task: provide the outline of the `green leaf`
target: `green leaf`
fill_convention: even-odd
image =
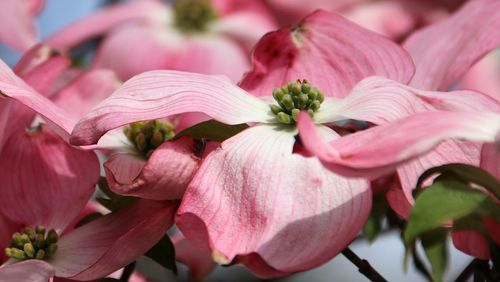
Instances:
[[[377,238],[382,229],[382,224],[386,214],[388,207],[387,203],[385,199],[385,193],[381,193],[381,194],[374,196],[372,210],[370,215],[362,230],[363,234],[367,237],[368,241],[371,243]]]
[[[476,189],[473,189],[460,182],[452,181],[448,180],[437,181],[432,185],[421,192],[417,198],[415,204],[412,209],[409,220],[404,232],[404,240],[407,245],[415,240],[418,235],[442,226],[447,220],[457,220],[474,213],[482,215],[490,215],[497,217],[500,212],[498,208],[487,195]]]
[[[177,134],[175,138],[179,138],[183,136],[189,136],[196,139],[206,139],[221,142],[241,132],[249,127],[247,124],[229,125],[219,122],[215,120],[209,120],[204,122],[203,122],[186,129]]]
[[[165,235],[160,241],[145,254],[145,256],[153,260],[162,266],[173,271],[177,275],[177,270],[175,256],[175,248],[168,235]]]
[[[500,181],[488,172],[480,168],[474,166],[463,164],[456,163],[458,164],[448,164],[433,168],[429,169],[422,174],[419,179],[417,183],[417,187],[420,187],[425,180],[433,175],[437,173],[446,174],[451,174],[457,180],[468,184],[473,183],[485,188],[489,191],[500,201]]]
[[[101,177],[98,183],[99,189],[109,198],[97,197],[96,199],[99,203],[111,211],[115,211],[123,207],[133,203],[138,200],[138,198],[129,196],[123,196],[113,193],[110,189],[108,185],[105,177]]]
[[[447,241],[448,230],[444,228],[439,228],[435,230],[421,235],[421,240],[423,248],[428,259],[432,267],[432,275],[433,281],[438,282],[443,281],[444,274],[447,267],[448,258]]]

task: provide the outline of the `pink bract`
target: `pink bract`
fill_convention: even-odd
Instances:
[[[268,31],[274,28],[274,23],[264,7],[256,1],[230,0],[210,1],[219,17],[209,24],[206,31],[186,33],[179,29],[174,23],[174,12],[172,7],[156,0],[138,0],[128,3],[118,4],[101,10],[73,24],[66,27],[47,40],[48,44],[62,48],[71,48],[88,39],[102,35],[106,36],[97,52],[94,66],[114,69],[123,80],[144,71],[158,69],[172,69],[213,74],[225,74],[236,82],[249,67],[247,55],[255,42]]]
[[[25,0],[21,1],[17,0],[5,0],[0,2],[0,41],[10,47],[20,52],[24,52],[37,43],[37,32],[34,23],[34,16],[40,11],[44,4],[44,0]]]

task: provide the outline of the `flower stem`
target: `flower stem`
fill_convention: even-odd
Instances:
[[[387,282],[387,280],[372,267],[367,260],[359,258],[349,247],[346,247],[342,252],[343,255],[350,261],[355,265],[357,266],[360,273],[361,273],[371,281],[376,282]]]

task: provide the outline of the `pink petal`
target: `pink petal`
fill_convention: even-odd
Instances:
[[[367,76],[378,75],[392,79],[406,84],[413,75],[414,69],[410,56],[395,43],[386,38],[364,29],[337,15],[322,11],[317,11],[304,19],[296,28],[284,28],[266,35],[261,40],[256,46],[253,57],[253,70],[243,79],[241,86],[256,96],[270,96],[273,89],[296,79],[307,79],[316,87],[323,91],[326,96],[344,97],[353,86]]]
[[[391,187],[391,189],[387,192],[386,197],[387,200],[391,208],[400,216],[404,219],[408,219],[410,216],[412,205],[409,201],[402,189],[399,187]]]
[[[482,234],[476,231],[463,230],[465,231],[456,231],[451,233],[451,237],[454,245],[458,249],[465,253],[480,259],[489,260],[490,256],[489,247],[488,241],[484,238]]]
[[[23,227],[18,225],[20,224],[15,224],[5,217],[0,212],[0,248],[2,251],[0,254],[0,265],[8,259],[8,258],[3,250],[7,247],[11,240],[13,234],[19,231]]]
[[[313,4],[311,1],[301,0],[266,0],[272,8],[273,8],[277,18],[281,20],[280,21],[282,26],[293,24],[301,18],[310,13],[318,9],[328,10],[329,11],[340,11],[352,6],[354,6],[359,3],[364,2],[364,0],[315,0]]]
[[[36,67],[53,58],[60,56],[59,52],[55,49],[54,49],[49,46],[42,43],[39,43],[26,51],[18,62],[13,69],[17,75],[22,76],[31,71]]]
[[[449,112],[433,111],[418,113],[400,120],[336,139],[329,144],[320,139],[315,126],[307,114],[301,114],[298,125],[302,142],[309,151],[320,159],[329,168],[337,172],[348,175],[379,175],[394,170],[398,165],[428,152],[446,139],[457,138],[481,142],[494,142],[500,131],[500,114],[484,112]],[[457,154],[456,150],[450,152]]]
[[[211,31],[224,35],[243,44],[249,51],[261,37],[268,32],[276,29],[276,25],[273,20],[266,14],[247,11],[240,11],[242,12],[233,13],[229,15],[222,17],[211,25]]]
[[[406,201],[412,204],[415,202],[412,194],[412,190],[415,189],[418,178],[424,171],[433,167],[451,163],[462,163],[475,166],[479,166],[480,158],[481,144],[471,142],[456,140],[444,140],[431,151],[421,157],[410,162],[402,165],[397,169],[403,191],[406,197]],[[424,185],[430,185],[432,181],[424,182]],[[460,122],[457,120],[449,122],[451,123]]]
[[[72,48],[81,43],[89,39],[100,36],[116,26],[129,22],[134,22],[138,23],[158,20],[157,18],[165,16],[165,7],[159,1],[151,0],[140,0],[122,4],[118,4],[107,7],[69,25],[57,32],[46,40],[47,44],[59,48]]]
[[[46,262],[39,260],[29,260],[7,265],[0,267],[0,276],[3,282],[16,282],[20,281],[41,282],[47,282],[54,274],[54,269],[51,265]]]
[[[484,221],[486,227],[488,231],[490,236],[494,242],[498,245],[500,245],[500,222],[496,221],[492,218],[485,218]]]
[[[11,131],[9,124],[10,120],[10,113],[11,115],[13,101],[5,99],[0,96],[0,132],[3,132],[0,136],[0,153],[2,149],[6,140],[10,135],[11,133],[7,130]]]
[[[19,78],[11,71],[7,65],[0,61],[0,97],[3,95],[10,97],[39,113],[46,118],[46,120],[53,128],[59,134],[65,139],[69,139],[69,134],[72,130],[74,125],[76,122],[70,118],[70,115],[58,107],[45,97],[38,93]]]
[[[206,158],[188,188],[178,212],[176,222],[182,233],[199,248],[210,247],[213,257],[218,263],[227,264],[234,260],[244,263],[255,273],[263,277],[271,277],[287,273],[306,270],[322,264],[340,252],[356,235],[362,227],[369,213],[371,204],[371,193],[367,182],[359,179],[346,179],[325,170],[317,159],[292,153],[295,133],[282,130],[271,125],[258,125],[248,129],[226,141]]]
[[[35,129],[30,132],[20,127],[9,139],[0,155],[0,183],[2,183],[2,197],[0,197],[0,211],[11,220],[29,226],[42,225],[62,231],[84,207],[94,190],[99,177],[99,163],[94,153],[81,151],[70,146],[46,126],[42,125],[40,129]]]
[[[489,96],[498,101],[500,101],[500,80],[498,80],[500,73],[500,51],[494,51],[482,59],[469,69],[468,73],[464,76],[460,82],[459,87],[465,89],[469,89],[477,91],[484,93]]]
[[[375,2],[358,5],[344,12],[343,15],[348,19],[367,29],[392,38],[397,39],[409,33],[416,23],[411,13],[404,7],[403,3],[395,1],[382,1],[380,2]]]
[[[98,68],[107,68],[115,70],[121,79],[126,80],[137,74],[147,71],[159,69],[166,69],[171,64],[177,54],[180,43],[175,34],[171,34],[166,28],[151,26],[136,26],[132,25],[115,30],[108,36],[104,40],[98,49],[94,64]],[[127,45],[127,49],[122,47]],[[131,52],[135,55],[130,56]]]
[[[367,121],[377,124],[382,124],[405,117],[416,112],[435,109],[426,100],[421,98],[425,95],[431,95],[423,91],[417,90],[397,82],[380,77],[369,77],[358,83],[344,99],[335,100],[331,103],[327,99],[315,116],[315,120],[319,123],[326,123],[346,119],[353,119]],[[437,97],[440,92],[433,95]]]
[[[249,70],[250,64],[247,52],[235,42],[222,36],[192,36],[185,39],[181,47],[183,52],[179,52],[174,62],[168,65],[170,69],[193,72],[206,74],[223,75],[227,76],[234,82],[239,81],[244,73]]]
[[[493,144],[484,144],[482,148],[481,154],[481,158],[480,167],[486,170],[492,174],[493,175],[500,179],[500,150],[497,145]]]
[[[156,149],[147,161],[140,159],[136,156],[129,154],[116,154],[111,156],[109,160],[104,163],[104,167],[107,179],[111,189],[118,194],[136,196],[142,198],[158,200],[168,200],[181,199],[186,188],[199,166],[201,159],[195,156],[194,152],[196,147],[195,141],[191,138],[183,137],[177,140],[166,142]]]
[[[23,1],[15,0],[3,0],[0,5],[0,41],[10,47],[21,52],[25,51],[37,43],[37,39],[36,30],[34,24],[34,19],[27,6],[24,5]]]
[[[238,124],[248,122],[264,122],[275,119],[269,109],[269,105],[262,101],[251,96],[222,77],[172,71],[152,71],[136,76],[128,81],[107,99],[102,102],[83,118],[76,126],[71,138],[72,144],[84,145],[95,144],[103,134],[110,130],[136,121],[156,119],[187,112],[200,112],[208,115],[215,119],[227,124]]]
[[[163,202],[140,200],[134,204],[118,211],[107,215],[91,222],[63,236],[58,243],[59,247],[52,262],[58,276],[79,280],[88,280],[101,278],[123,267],[137,259],[159,241],[173,223],[173,215],[177,205]]]
[[[36,66],[31,70],[27,72],[20,76],[26,84],[30,85],[33,89],[42,94],[46,97],[50,97],[51,94],[53,94],[55,84],[63,73],[63,72],[67,70],[71,64],[71,60],[65,57],[59,55],[55,55],[50,57],[44,62]]]
[[[177,234],[173,236],[172,235],[171,239],[175,247],[176,260],[188,266],[189,270],[189,276],[191,280],[197,281],[201,281],[214,269],[216,265],[212,259],[210,252],[207,250],[201,250],[192,245],[190,241],[185,238],[182,234]]]
[[[412,80],[411,85],[430,90],[446,90],[466,73],[472,65],[491,50],[500,44],[500,13],[496,12],[500,9],[500,2],[495,0],[479,0],[477,1],[468,1],[460,10],[450,17],[413,34],[404,44],[405,48],[409,51],[416,65],[416,73]]]
[[[121,84],[113,71],[101,69],[94,69],[84,73],[69,83],[52,98],[52,101],[61,108],[66,110],[75,121],[82,117],[92,108],[100,102],[112,94]]]

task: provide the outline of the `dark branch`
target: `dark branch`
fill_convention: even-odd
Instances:
[[[349,247],[346,247],[342,252],[343,255],[350,261],[355,265],[357,266],[360,273],[361,273],[371,281],[376,282],[387,282],[387,280],[382,276],[371,266],[367,260],[359,258]]]

